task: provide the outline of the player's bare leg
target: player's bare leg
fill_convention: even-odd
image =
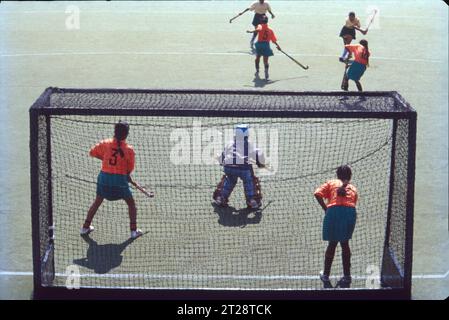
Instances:
[[[80,231],[81,234],[84,235],[89,233],[94,230],[93,226],[91,226],[91,223],[95,215],[102,203],[104,199],[103,197],[97,195],[96,199],[94,201],[88,211],[87,216],[83,225]]]
[[[260,57],[262,56],[258,55],[257,54],[255,61],[256,75],[260,74],[259,73],[260,59]]]
[[[136,238],[142,235],[142,231],[138,229],[137,228],[137,224],[136,220],[137,216],[137,211],[134,200],[131,196],[130,198],[124,199],[128,206],[128,209],[130,222],[131,238]]]
[[[344,62],[350,59],[352,56],[351,52],[347,52],[349,51],[345,48],[344,49],[340,58],[339,57],[340,62]],[[353,40],[352,37],[353,36],[347,35],[343,37],[344,46],[345,45],[351,44],[352,40]]]
[[[250,48],[253,49],[254,49],[254,46],[255,40],[257,36],[257,32],[254,32],[252,38],[250,42]]]
[[[361,83],[359,81],[355,81],[357,88],[359,92],[362,92],[363,90]]]
[[[269,65],[268,61],[269,57],[268,56],[264,56],[263,58],[265,74],[265,80],[269,81]]]

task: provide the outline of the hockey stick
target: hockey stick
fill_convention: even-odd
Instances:
[[[371,26],[372,23],[377,13],[377,11],[378,10],[374,9],[374,13],[368,25],[364,31],[364,34],[367,34],[368,31],[370,26]]]
[[[349,67],[349,63],[346,59],[344,73],[341,85],[341,89],[345,91],[348,91],[348,84],[349,80],[346,73]]]
[[[249,158],[248,161],[250,164],[254,164],[255,165],[260,169],[264,169],[271,172],[275,172],[275,170],[269,165],[268,164],[260,165],[257,164],[256,160]],[[222,156],[218,155],[216,155],[212,157],[215,161],[219,161],[220,162],[219,159]],[[220,166],[224,166],[222,165],[224,164],[220,163]]]
[[[291,56],[282,50],[278,50],[284,54],[294,62],[301,67],[306,70],[310,67],[309,66],[305,66],[303,65]]]
[[[140,191],[145,195],[150,198],[153,198],[154,196],[154,192],[150,191],[148,191],[144,188],[134,181],[133,181],[131,177],[129,177],[129,182]]]
[[[239,14],[235,16],[229,20],[229,23],[233,23],[231,22],[237,18],[243,14],[241,13],[239,13]]]

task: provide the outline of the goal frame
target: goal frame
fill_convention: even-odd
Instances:
[[[411,299],[413,237],[414,193],[417,113],[397,91],[363,92],[304,92],[245,90],[169,90],[137,89],[78,89],[50,87],[46,89],[29,110],[30,130],[30,171],[32,234],[34,298],[41,299],[195,299],[260,299],[265,300],[320,299]],[[55,115],[173,116],[180,117],[252,117],[285,118],[350,118],[391,119],[393,123],[393,135],[391,157],[389,195],[383,261],[382,266],[395,264],[394,258],[388,249],[393,198],[396,137],[395,131],[400,120],[408,120],[407,188],[406,201],[405,241],[404,246],[405,255],[404,270],[398,270],[397,278],[401,283],[400,287],[373,289],[303,290],[250,290],[148,289],[82,288],[74,290],[46,285],[45,282],[51,282],[51,274],[43,274],[42,264],[48,260],[53,264],[53,229],[51,159],[51,117]],[[170,109],[154,107],[150,109],[135,108],[117,109],[91,108],[60,108],[50,107],[51,94],[60,92],[69,93],[93,93],[110,94],[131,93],[144,94],[182,94],[249,95],[292,96],[299,97],[316,96],[321,97],[332,96],[369,98],[374,97],[391,97],[400,108],[390,111],[372,111],[348,109],[339,111],[319,110],[243,110],[206,110],[198,108]],[[42,179],[39,169],[39,143],[40,135],[39,124],[46,127],[45,133],[46,153],[45,160],[49,166],[45,173],[46,178]],[[40,195],[40,188],[46,188],[48,194],[46,200]],[[381,281],[387,283],[392,280],[381,275]],[[47,226],[41,225],[44,216]],[[46,202],[46,208],[41,208],[42,202]],[[54,266],[50,265],[49,269],[54,271]]]

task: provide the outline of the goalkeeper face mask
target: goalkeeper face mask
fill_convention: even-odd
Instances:
[[[235,137],[238,138],[248,137],[249,135],[249,125],[247,124],[240,124],[236,126],[235,131]]]

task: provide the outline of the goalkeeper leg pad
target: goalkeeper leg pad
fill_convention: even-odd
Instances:
[[[227,203],[227,199],[223,199],[221,196],[223,189],[224,184],[226,177],[226,175],[223,175],[215,190],[213,194],[213,199],[217,205],[224,205]]]
[[[259,208],[261,205],[262,196],[261,189],[260,180],[255,176],[253,172],[250,172],[250,175],[245,179],[244,184],[244,188],[246,200],[248,207],[255,208]]]

